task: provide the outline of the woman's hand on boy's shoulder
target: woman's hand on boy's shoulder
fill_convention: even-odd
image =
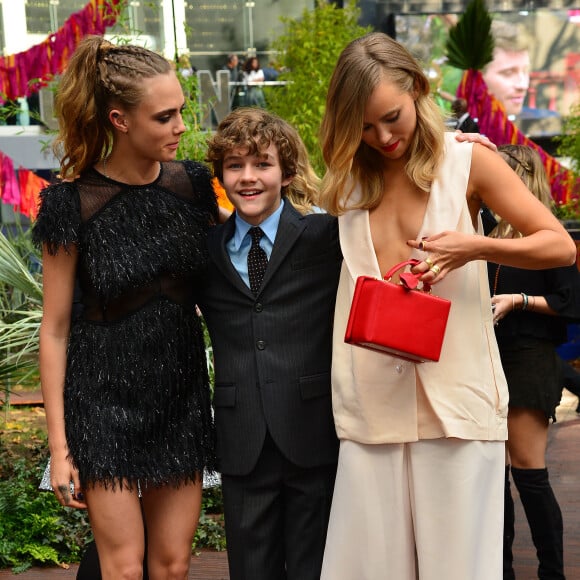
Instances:
[[[461,142],[479,143],[494,152],[497,152],[497,146],[487,137],[479,133],[464,133],[459,130],[455,132],[455,137],[456,141]]]

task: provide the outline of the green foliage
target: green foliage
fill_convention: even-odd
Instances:
[[[18,298],[12,297],[18,302],[32,301],[39,304],[42,299],[42,288],[39,278],[33,274],[31,270],[38,271],[39,255],[32,243],[29,229],[18,228],[14,232],[6,234],[0,233],[0,283],[13,288],[17,293]]]
[[[575,221],[580,220],[580,199],[577,197],[580,193],[580,102],[571,108],[568,116],[563,121],[562,135],[557,138],[557,152],[558,156],[565,158],[572,173],[572,178],[575,182],[573,189],[574,193],[572,199],[566,203],[560,204],[556,206],[555,211],[556,216],[562,221],[571,220]]]
[[[189,159],[202,162],[205,161],[208,140],[211,133],[201,127],[200,120],[202,117],[202,108],[199,103],[198,98],[198,84],[197,75],[193,74],[188,76],[184,76],[178,72],[179,78],[186,98],[185,107],[182,113],[184,122],[187,127],[187,131],[182,135],[177,157],[179,159]]]
[[[363,28],[358,23],[359,11],[354,1],[350,0],[344,9],[337,8],[334,4],[323,1],[319,2],[314,10],[305,10],[299,19],[282,18],[284,32],[273,42],[272,47],[279,55],[275,66],[281,70],[288,71],[281,74],[280,79],[289,82],[285,87],[266,88],[266,97],[270,108],[293,125],[299,132],[307,148],[315,171],[321,176],[324,172],[324,164],[319,146],[318,133],[324,110],[327,90],[331,75],[340,53],[350,41],[369,32],[371,28]]]
[[[7,445],[7,440],[0,440],[0,533],[0,569],[10,567],[15,573],[24,571],[32,566],[59,565],[64,562],[79,562],[85,545],[93,539],[86,511],[63,508],[51,492],[40,492],[37,487],[47,461],[45,432],[21,429],[18,434],[19,446]],[[202,513],[192,548],[207,548],[220,551],[225,549],[225,537],[221,486],[203,490]]]
[[[211,516],[202,511],[193,544],[193,549],[208,548],[218,551],[222,551],[226,549],[226,545],[224,521],[223,514]]]
[[[221,486],[206,488],[203,493],[202,508],[205,513],[212,514],[221,514],[223,511],[223,499],[222,495]]]
[[[575,221],[580,220],[580,200],[577,198],[573,198],[567,202],[554,204],[553,212],[558,219],[564,222],[569,221]]]
[[[6,125],[11,122],[13,123],[18,114],[22,113],[21,105],[16,101],[6,101],[0,108],[0,125]],[[2,98],[5,99],[7,98],[6,94],[2,93]]]
[[[485,0],[471,0],[463,14],[459,19],[456,25],[450,29],[449,36],[446,46],[449,65],[464,70],[472,69],[477,70],[483,69],[493,58],[494,41],[491,32],[492,19],[485,5]]]
[[[570,167],[577,176],[580,175],[580,104],[577,104],[570,109],[569,115],[564,119],[562,135],[558,138],[558,147],[557,151],[559,156],[569,158],[570,162]]]
[[[38,351],[38,335],[42,311],[42,289],[39,270],[40,258],[32,243],[30,231],[18,228],[5,235],[0,232],[0,390],[9,391],[11,384],[38,383],[37,355]]]
[[[33,565],[59,565],[63,562],[78,561],[85,542],[90,539],[90,529],[85,511],[63,509],[52,493],[39,492],[38,485],[46,460],[46,442],[45,437],[38,448],[29,453],[28,457],[18,457],[3,447],[0,451],[0,541],[0,567],[12,567],[14,572],[21,572]]]
[[[193,544],[194,549],[207,548],[222,551],[226,549],[225,530],[223,512],[223,499],[221,486],[215,486],[203,490],[201,515]]]

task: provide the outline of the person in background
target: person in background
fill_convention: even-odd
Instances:
[[[222,68],[222,70],[229,70],[230,94],[230,106],[232,110],[244,104],[245,100],[245,93],[241,84],[237,84],[243,82],[243,70],[241,69],[238,56],[234,53],[228,54],[226,63]]]
[[[192,541],[200,512],[203,469],[214,466],[214,433],[203,331],[194,298],[207,265],[206,233],[219,214],[208,168],[201,163],[174,161],[185,127],[181,113],[186,101],[174,69],[164,57],[136,45],[114,45],[100,37],[88,36],[79,43],[58,86],[55,111],[60,125],[55,147],[61,161],[61,181],[41,192],[41,206],[33,231],[34,241],[43,248],[43,315],[40,331],[40,371],[51,459],[51,484],[58,501],[66,507],[87,507],[103,579],[142,578],[145,547],[150,578],[184,579],[189,569]],[[77,282],[83,304],[77,315],[73,313],[73,295]]]
[[[492,32],[495,44],[493,60],[482,70],[483,78],[489,90],[503,105],[509,120],[515,123],[523,134],[534,134],[538,135],[559,134],[561,130],[561,118],[557,111],[544,108],[533,108],[526,104],[526,100],[530,87],[530,46],[531,42],[525,29],[521,24],[499,20],[492,20]]]
[[[494,40],[493,60],[483,69],[482,74],[489,91],[496,99],[502,103],[509,118],[514,119],[521,113],[530,83],[530,60],[528,38],[518,25],[495,19],[492,23],[492,33]]]
[[[261,84],[265,81],[264,73],[260,66],[258,58],[254,56],[247,58],[244,64],[243,73],[244,82],[247,84],[246,93],[246,105],[264,108],[266,107],[266,102]]]
[[[179,56],[177,64],[177,70],[179,74],[185,78],[188,78],[195,74],[196,70],[191,61],[190,57],[186,53]]]
[[[352,41],[341,53],[330,82],[321,130],[322,149],[327,168],[320,193],[320,206],[338,217],[343,263],[336,302],[332,364],[333,412],[341,447],[321,580],[377,580],[387,577],[402,580],[500,580],[502,573],[502,547],[505,447],[507,435],[507,387],[494,334],[486,260],[523,268],[544,268],[571,265],[577,252],[573,241],[552,213],[539,202],[495,152],[476,144],[456,143],[456,133],[446,132],[441,113],[430,93],[430,85],[422,67],[400,43],[377,31]],[[366,275],[382,278],[391,267],[412,257],[420,261],[412,270],[452,304],[439,362],[418,363],[343,342],[357,277]],[[485,238],[480,216],[481,203],[512,222],[525,236],[515,240]]]
[[[437,94],[443,99],[449,102],[452,115],[452,118],[446,120],[446,126],[450,129],[454,129],[466,133],[479,133],[480,129],[478,123],[469,114],[467,101],[462,98],[458,98],[444,90],[438,89]]]
[[[262,67],[262,68],[264,75],[264,77],[265,81],[277,81],[280,75],[281,71],[273,66],[269,65],[270,66]]]
[[[214,404],[217,433],[218,468],[221,473],[230,580],[319,580],[336,469],[338,446],[332,415],[330,378],[334,303],[342,258],[339,247],[337,219],[315,210],[318,180],[310,165],[306,150],[296,130],[282,119],[259,108],[239,108],[224,119],[209,143],[208,158],[236,211],[225,224],[212,230],[207,240],[211,261],[205,291],[199,303],[208,327],[213,348],[215,376]]]
[[[556,407],[560,402],[562,390],[561,361],[555,349],[567,339],[567,323],[579,316],[578,291],[578,271],[576,264],[566,267],[531,270],[489,262],[488,269],[496,335],[503,368],[506,376],[509,392],[507,463],[505,470],[504,580],[514,579],[512,547],[514,536],[514,506],[509,483],[510,462],[512,477],[520,496],[529,525],[539,561],[538,578],[546,580],[564,580],[563,543],[563,526],[561,510],[550,484],[546,462],[546,452],[549,424],[556,420]],[[550,209],[553,204],[548,180],[540,156],[531,147],[520,145],[502,145],[498,149],[501,156],[540,202]],[[489,236],[499,240],[520,240],[524,235],[505,219],[501,219]]]
[[[457,130],[468,133],[479,133],[480,131],[478,123],[471,117],[467,109],[467,100],[460,98],[452,100],[451,109],[454,115],[456,122],[454,129]]]

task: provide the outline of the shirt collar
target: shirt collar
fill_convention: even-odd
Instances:
[[[267,217],[262,223],[258,224],[272,245],[274,244],[275,239],[282,211],[283,211],[285,200],[282,198],[280,205],[273,214]],[[235,231],[233,239],[234,245],[234,250],[238,251],[245,237],[249,230],[253,226],[241,218],[237,212],[235,214]]]

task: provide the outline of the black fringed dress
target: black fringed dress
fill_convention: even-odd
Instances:
[[[44,243],[52,255],[73,243],[78,247],[77,284],[80,296],[80,311],[73,316],[68,351],[64,395],[66,435],[70,453],[85,487],[98,481],[106,485],[153,486],[196,480],[204,468],[214,469],[214,436],[205,348],[201,323],[195,307],[195,292],[207,263],[205,238],[210,222],[217,219],[217,205],[208,168],[200,164],[188,161],[163,163],[158,179],[149,185],[131,186],[111,180],[92,169],[75,181],[48,186],[41,194],[41,207],[33,232],[36,244]]]

